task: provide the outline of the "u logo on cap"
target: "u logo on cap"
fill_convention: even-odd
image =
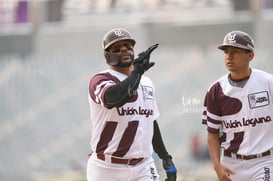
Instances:
[[[236,34],[235,33],[233,34],[229,34],[228,37],[228,41],[235,41]]]
[[[124,35],[121,29],[117,29],[113,30],[113,31],[115,35],[119,36],[119,37]]]

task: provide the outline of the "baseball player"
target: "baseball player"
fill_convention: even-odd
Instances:
[[[273,75],[260,70],[249,67],[250,62],[254,57],[254,42],[251,36],[244,32],[240,31],[232,31],[225,36],[223,42],[218,48],[224,52],[224,62],[226,67],[229,72],[211,85],[205,97],[202,123],[207,125],[208,137],[208,147],[211,159],[215,170],[220,181],[268,181],[273,180],[273,154],[272,156],[273,141]]]
[[[159,177],[152,155],[153,149],[162,160],[163,166],[166,171],[168,181],[176,181],[176,169],[171,157],[168,153],[164,145],[156,119],[159,117],[159,113],[155,97],[154,86],[151,80],[142,74],[149,69],[156,63],[150,61],[150,54],[157,48],[158,44],[153,45],[145,51],[140,53],[136,59],[134,59],[134,46],[136,42],[131,35],[126,29],[119,28],[115,28],[106,33],[103,39],[103,50],[106,61],[110,68],[93,76],[90,81],[89,88],[89,100],[91,116],[91,151],[87,166],[87,181],[159,181]]]

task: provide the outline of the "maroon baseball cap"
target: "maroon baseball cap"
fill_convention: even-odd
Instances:
[[[248,34],[244,32],[240,31],[231,31],[233,32],[229,32],[225,37],[222,45],[218,46],[218,49],[225,50],[225,49],[227,46],[231,46],[240,48],[252,51],[254,51],[254,42],[251,36]]]

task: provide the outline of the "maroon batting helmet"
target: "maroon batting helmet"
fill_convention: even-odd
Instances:
[[[123,40],[127,40],[131,42],[133,46],[134,46],[136,42],[135,41],[130,33],[125,29],[120,28],[117,28],[113,29],[106,33],[103,39],[103,50],[106,51],[107,51],[108,48],[113,44],[119,41]]]
[[[227,46],[231,46],[240,48],[252,51],[254,51],[254,42],[251,36],[248,34],[244,32],[240,31],[231,31],[233,32],[229,32],[225,37],[222,45],[218,46],[218,49],[225,50],[225,49]]]

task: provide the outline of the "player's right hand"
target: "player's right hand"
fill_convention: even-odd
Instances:
[[[154,66],[155,63],[154,62],[150,62],[150,55],[153,51],[153,50],[157,48],[159,44],[155,44],[151,46],[147,49],[148,50],[142,52],[138,54],[138,57],[134,60],[133,64],[134,66],[134,70],[141,74],[142,74],[153,66]]]
[[[231,177],[229,176],[236,174],[235,172],[230,169],[225,167],[222,165],[220,167],[216,169],[216,171],[219,181],[232,181]]]
[[[167,175],[167,179],[164,180],[167,181],[176,181],[177,175],[177,170],[172,160],[172,158],[169,154],[169,156],[161,161],[163,161],[163,168],[164,168]]]

